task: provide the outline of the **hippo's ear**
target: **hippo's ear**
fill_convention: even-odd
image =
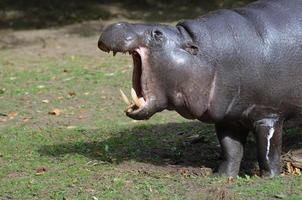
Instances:
[[[190,42],[188,42],[187,44],[186,42],[184,49],[188,52],[193,55],[197,55],[199,50],[198,46]]]
[[[162,41],[164,36],[162,32],[163,31],[161,31],[158,29],[154,29],[152,32],[152,36],[155,40],[160,41]]]

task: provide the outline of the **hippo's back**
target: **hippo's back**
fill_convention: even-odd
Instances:
[[[263,66],[275,62],[276,65],[282,65],[280,58],[285,57],[296,60],[302,57],[302,0],[262,0],[251,3],[244,7],[230,10],[226,9],[215,11],[200,17],[194,20],[190,20],[180,23],[190,32],[194,39],[203,49],[207,55],[215,55],[215,62],[220,62],[227,63],[231,54],[234,59],[239,58],[244,66],[250,68],[250,64]],[[262,63],[255,63],[255,61],[262,61]]]
[[[245,7],[232,10],[238,14],[250,24],[254,26],[255,30],[261,39],[269,45],[270,42],[276,42],[280,43],[285,42],[295,43],[298,45],[302,45],[302,0],[261,0],[250,4]]]

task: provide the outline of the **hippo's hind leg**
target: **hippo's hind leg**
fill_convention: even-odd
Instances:
[[[215,124],[216,131],[218,139],[220,143],[222,151],[222,155],[223,161],[220,165],[218,171],[220,175],[224,175],[228,176],[235,177],[238,175],[242,158],[243,156],[244,146],[249,130],[239,126],[227,124]]]
[[[259,120],[254,123],[255,128],[254,131],[256,139],[258,152],[258,159],[261,175],[264,176],[272,177],[280,173],[280,161],[282,141],[282,133],[283,121],[276,117],[266,118]]]

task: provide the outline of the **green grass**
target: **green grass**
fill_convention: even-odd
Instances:
[[[131,60],[126,56],[113,57],[104,55],[100,58],[77,55],[65,57],[61,59],[49,58],[30,58],[14,57],[10,50],[1,50],[0,55],[0,113],[5,114],[17,111],[18,115],[12,118],[0,123],[0,199],[159,199],[217,199],[221,198],[228,199],[273,199],[278,197],[285,199],[302,199],[302,177],[290,176],[280,177],[273,179],[263,179],[253,176],[242,176],[233,183],[227,183],[227,179],[203,174],[203,170],[215,167],[219,164],[219,149],[212,126],[185,120],[173,112],[165,112],[158,114],[148,121],[137,122],[125,117],[123,113],[124,105],[119,96],[119,88],[130,92]],[[48,112],[56,108],[62,110],[62,114],[58,116],[49,115]],[[191,136],[198,134],[202,142],[191,144]],[[36,173],[42,168],[47,170],[40,175]],[[50,103],[42,103],[46,98]],[[77,95],[68,95],[73,91]],[[294,135],[299,130],[294,130]]]

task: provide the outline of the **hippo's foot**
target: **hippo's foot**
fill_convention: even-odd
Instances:
[[[255,129],[254,131],[258,148],[258,159],[260,170],[261,176],[266,177],[273,177],[280,174],[280,162],[281,150],[282,136],[282,132],[283,120],[279,119],[277,115],[272,117],[264,118],[255,122]]]
[[[280,173],[280,164],[279,166],[273,169],[269,169],[271,170],[269,171],[265,169],[261,169],[260,172],[261,176],[263,177],[272,178],[279,175]]]
[[[239,174],[240,165],[243,155],[243,151],[245,142],[249,131],[240,126],[235,125],[223,124],[215,124],[216,132],[222,149],[222,153],[223,161],[219,167],[218,174],[223,175],[230,177],[235,177]]]
[[[235,177],[238,175],[240,167],[240,162],[232,161],[223,161],[220,165],[218,171],[218,173],[220,176]]]

